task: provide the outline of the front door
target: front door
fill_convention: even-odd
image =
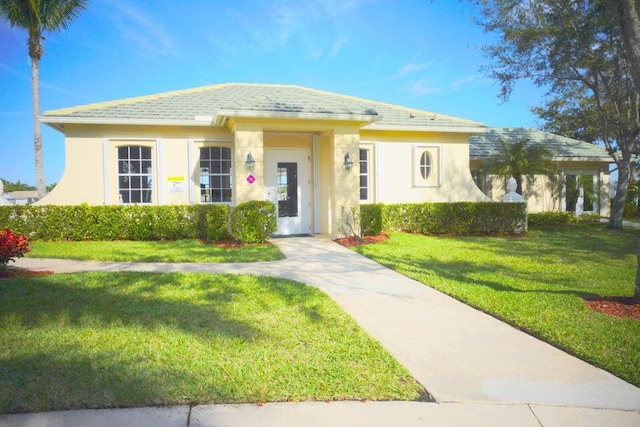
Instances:
[[[277,235],[284,235],[307,234],[311,232],[310,225],[310,170],[309,149],[267,149],[265,153],[265,172],[266,198],[276,204],[277,214]]]

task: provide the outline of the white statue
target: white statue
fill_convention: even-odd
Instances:
[[[510,177],[507,183],[507,192],[502,198],[502,202],[525,202],[524,197],[516,192],[517,186],[516,181],[514,177]]]

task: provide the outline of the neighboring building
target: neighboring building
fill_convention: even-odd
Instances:
[[[469,141],[475,135],[481,135],[489,130],[482,123],[296,86],[253,84],[223,84],[50,111],[40,118],[43,122],[65,134],[67,162],[64,175],[56,187],[40,204],[176,204],[225,203],[233,206],[252,199],[271,199],[278,207],[278,234],[325,233],[336,235],[340,206],[356,206],[361,203],[480,201],[490,200],[475,184],[470,171]],[[608,179],[608,171],[602,171],[602,184]],[[584,163],[579,157],[567,162]]]
[[[577,214],[588,213],[597,213],[603,216],[608,216],[610,211],[609,186],[609,165],[613,162],[605,148],[592,144],[538,130],[518,128],[494,128],[483,134],[472,136],[470,140],[470,168],[477,185],[492,199],[497,200],[504,194],[505,182],[503,177],[482,176],[478,169],[483,160],[497,153],[501,148],[501,141],[512,142],[524,140],[531,144],[543,145],[554,153],[554,159],[560,172],[555,183],[540,175],[531,182],[523,179],[523,192],[530,212],[553,211],[571,211]]]
[[[37,202],[39,199],[37,191],[33,190],[25,190],[23,191],[15,191],[7,193],[13,200],[12,204],[19,205],[28,205]]]

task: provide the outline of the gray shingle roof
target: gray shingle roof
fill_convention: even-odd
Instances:
[[[366,126],[371,129],[392,128],[432,128],[437,127],[468,128],[485,127],[480,123],[472,121],[334,93],[321,91],[298,86],[259,84],[221,84],[127,99],[48,111],[44,113],[43,121],[52,124],[65,122],[98,120],[104,122],[140,121],[197,122],[197,117],[215,117],[218,113],[232,115],[231,112],[252,112],[258,115],[280,114],[295,117],[323,116],[376,122]]]
[[[470,158],[486,158],[499,152],[501,145],[501,141],[511,142],[515,142],[524,138],[532,143],[545,145],[548,149],[552,151],[559,160],[563,158],[579,158],[608,161],[612,161],[605,148],[593,144],[550,133],[532,129],[518,128],[491,128],[488,132],[470,137]]]

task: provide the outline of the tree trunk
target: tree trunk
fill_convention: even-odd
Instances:
[[[620,28],[624,43],[628,61],[630,62],[633,77],[637,90],[640,90],[640,18],[635,4],[635,0],[615,0],[612,2],[614,19]]]
[[[41,200],[46,194],[46,187],[44,175],[43,162],[42,143],[41,128],[39,119],[40,111],[39,86],[39,59],[31,57],[32,71],[32,87],[33,109],[34,131],[34,153],[35,159],[36,185],[38,193],[38,196]]]
[[[640,301],[640,244],[638,247],[637,267],[636,274],[635,286],[633,296],[634,301]]]
[[[627,191],[630,180],[630,160],[627,155],[623,155],[622,161],[620,162],[618,172],[618,181],[616,189],[616,194],[612,202],[610,217],[608,228],[615,229],[623,229],[622,223]]]
[[[515,174],[513,175],[517,185],[516,190],[516,192],[517,194],[522,195],[523,190],[522,185],[523,176],[519,174]]]

